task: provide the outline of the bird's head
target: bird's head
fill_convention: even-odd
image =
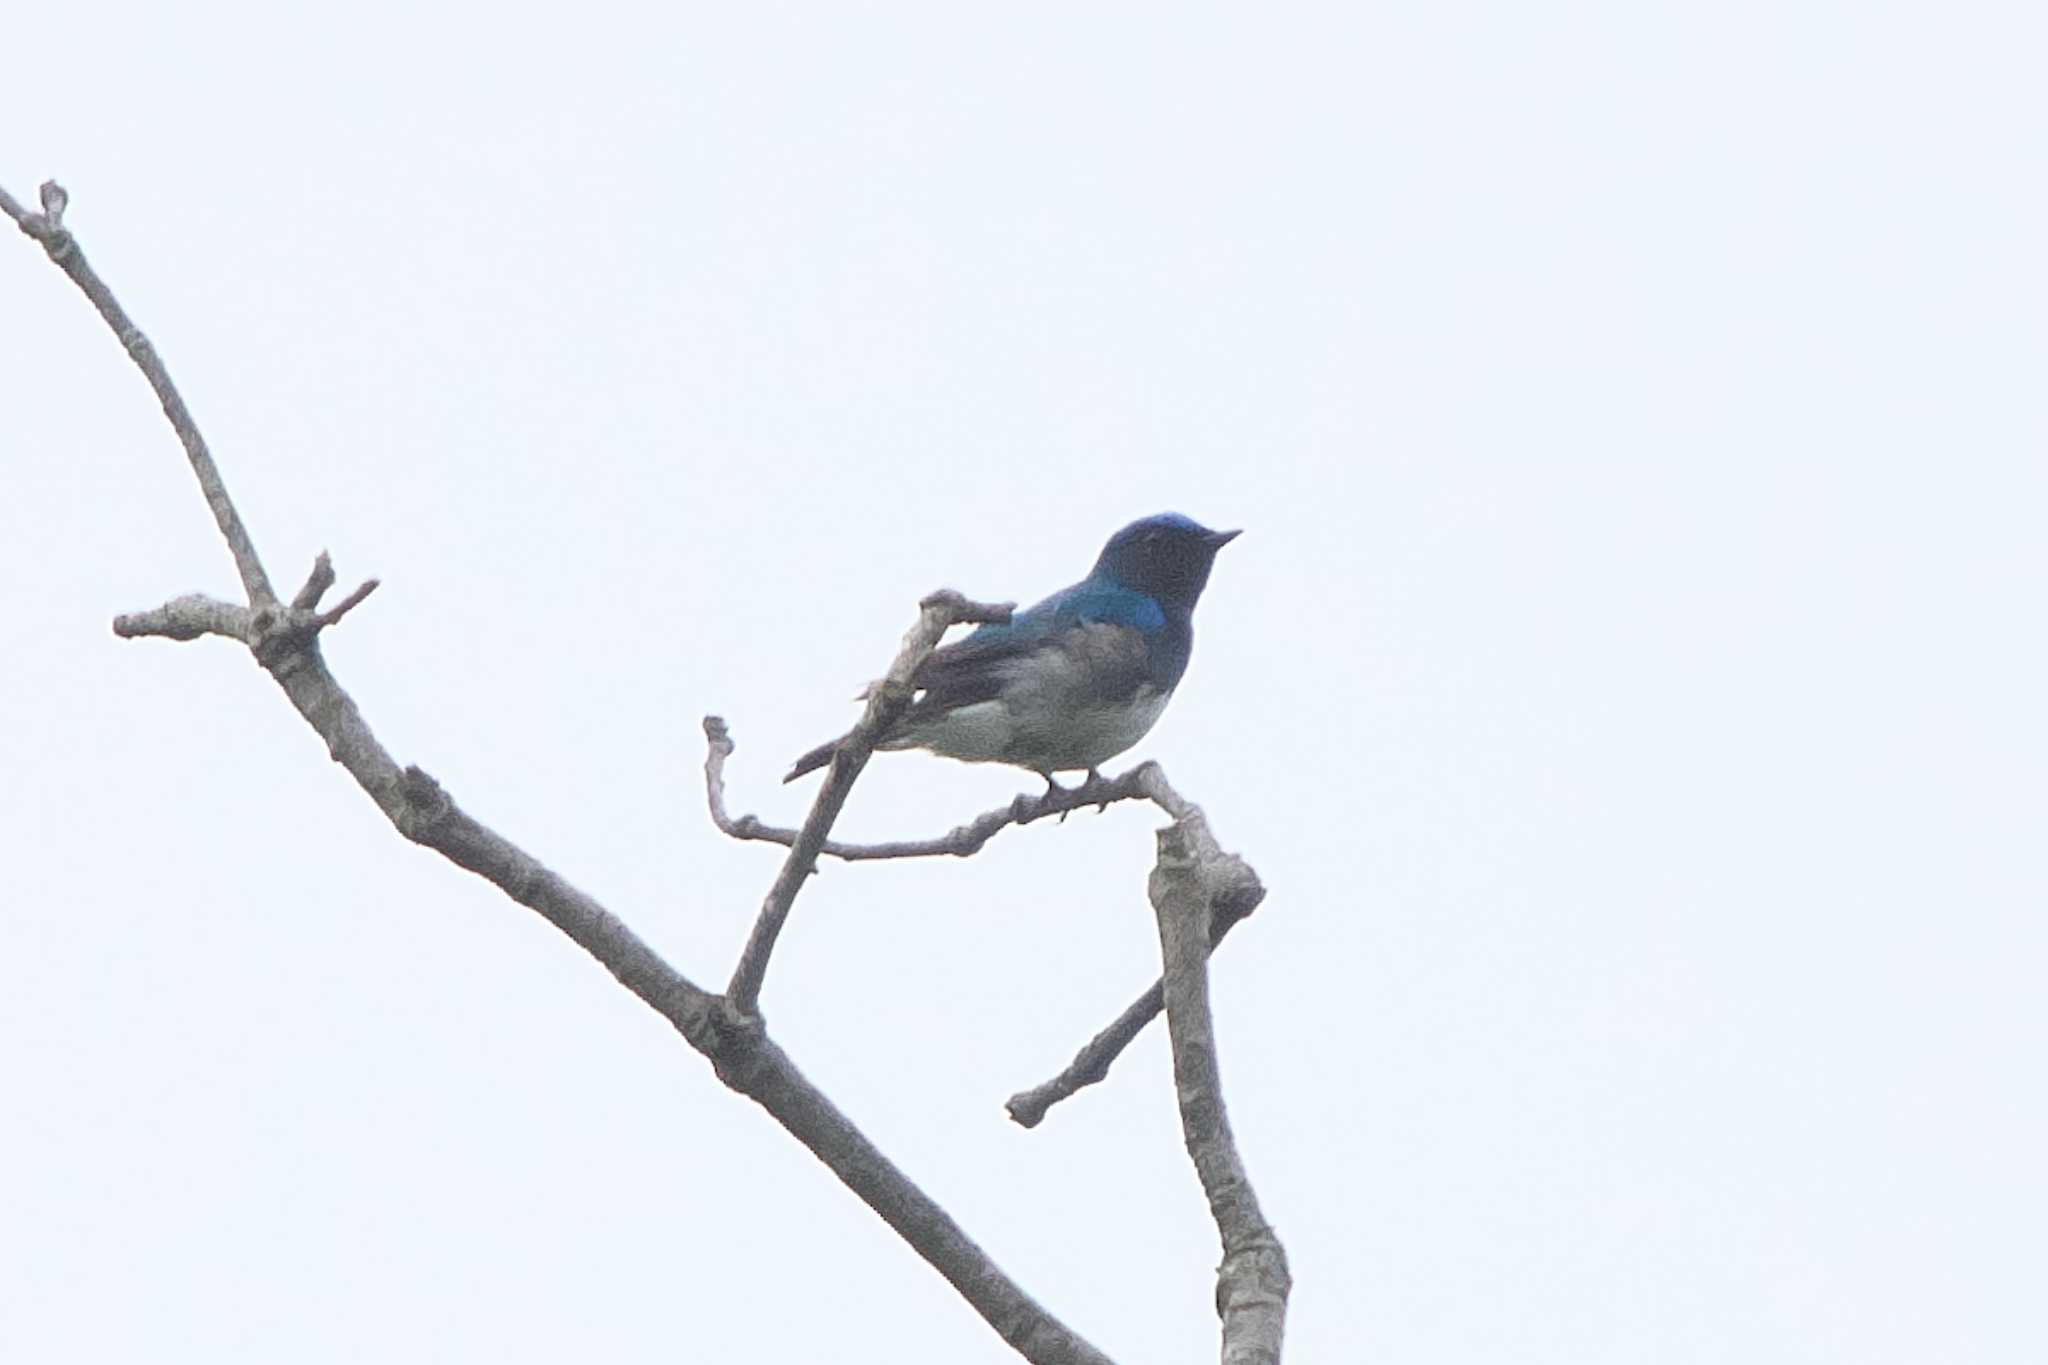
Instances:
[[[1115,534],[1103,549],[1092,575],[1149,595],[1166,605],[1192,609],[1205,586],[1217,551],[1240,533],[1236,530],[1215,532],[1178,513],[1164,513],[1136,521]]]

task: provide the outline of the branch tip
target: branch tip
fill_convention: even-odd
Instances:
[[[150,346],[105,281],[95,272],[62,220],[70,196],[52,179],[40,188],[41,213],[28,213],[10,198],[3,205],[22,231],[40,243],[50,258],[88,299],[143,374],[185,450],[190,465],[235,564],[249,603],[254,606],[276,601],[275,594],[248,533],[228,493],[204,439],[158,353]]]
[[[305,583],[294,596],[291,605],[296,609],[309,610],[316,608],[327,590],[331,588],[336,580],[331,559],[327,551],[323,549],[317,556],[313,567]]]
[[[381,586],[381,579],[369,578],[333,608],[316,616],[313,620],[312,627],[316,632],[337,623]]]
[[[956,590],[943,588],[931,592],[921,599],[919,605],[921,612],[940,612],[949,618],[948,624],[966,624],[1007,623],[1015,610],[1015,604],[1010,602],[984,603],[970,599]]]

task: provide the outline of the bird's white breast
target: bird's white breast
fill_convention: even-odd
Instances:
[[[1018,698],[998,699],[955,708],[880,746],[885,748],[922,747],[967,762],[1008,762],[1040,772],[1092,769],[1137,744],[1157,722],[1172,693],[1147,685],[1140,687],[1129,702],[1117,705],[1055,707]]]
[[[1082,709],[1072,714],[1062,737],[1072,749],[1072,767],[1093,767],[1131,748],[1144,738],[1161,716],[1172,693],[1146,685],[1139,688],[1129,703],[1125,705]]]

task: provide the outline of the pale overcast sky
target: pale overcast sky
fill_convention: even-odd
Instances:
[[[788,759],[844,726],[931,587],[1028,600],[1078,577],[1117,525],[1167,507],[1246,532],[1218,561],[1185,684],[1145,745],[1272,889],[1215,964],[1222,1067],[1246,1162],[1295,1264],[1291,1358],[1335,1362],[2038,1362],[2048,1142],[2041,525],[2048,506],[2045,21],[2024,5],[1057,7],[996,19],[954,7],[291,7],[22,5],[9,17],[0,182],[24,199],[49,175],[72,191],[71,226],[181,381],[277,580],[296,584],[319,549],[385,587],[327,640],[328,658],[391,750],[607,904],[698,981],[724,981],[778,858],[719,838],[702,812],[700,715],[730,718],[734,806],[794,821],[813,788],[777,785]],[[235,579],[168,426],[101,322],[34,245],[10,233],[0,254],[0,563],[13,603],[0,678],[0,1357],[10,1361],[1008,1361],[1008,1348],[826,1172],[554,929],[391,831],[242,650],[115,640],[111,616]],[[1180,1142],[1162,1032],[1032,1133],[1002,1115],[1157,973],[1144,881],[1157,816],[1130,806],[1005,835],[976,860],[826,869],[798,903],[763,1004],[797,1062],[1053,1312],[1129,1365],[1212,1358],[1214,1233]],[[841,828],[850,838],[935,834],[1036,784],[1028,775],[888,754],[863,778]]]

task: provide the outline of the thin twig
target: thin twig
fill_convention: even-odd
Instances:
[[[942,1274],[1003,1339],[1034,1365],[1109,1365],[1106,1357],[1050,1315],[994,1264],[949,1215],[888,1161],[795,1067],[750,1012],[741,1014],[676,971],[603,906],[516,846],[461,811],[434,779],[417,767],[401,767],[381,744],[324,663],[316,636],[375,586],[373,580],[328,614],[312,611],[333,572],[320,563],[290,607],[277,603],[244,528],[190,418],[151,351],[61,227],[64,193],[52,184],[44,188],[44,215],[29,214],[0,189],[0,209],[22,226],[87,294],[164,397],[165,410],[190,455],[209,504],[241,570],[252,601],[246,607],[194,594],[114,621],[117,634],[186,640],[213,633],[246,643],[295,707],[400,834],[493,883],[512,899],[544,916],[675,1027],[715,1068],[723,1083],[759,1103]]]
[[[234,560],[250,606],[257,607],[276,602],[276,596],[247,531],[229,497],[210,451],[158,353],[88,262],[72,233],[63,226],[62,217],[69,196],[53,181],[42,185],[43,214],[27,213],[9,197],[0,206],[26,234],[40,243],[51,260],[85,293],[150,384],[183,447],[209,507]]]
[[[1242,860],[1219,850],[1200,811],[1192,809],[1158,834],[1158,857],[1148,885],[1161,939],[1165,1003],[1184,1138],[1217,1227],[1224,1254],[1218,1273],[1215,1302],[1222,1327],[1222,1358],[1226,1365],[1278,1365],[1291,1280],[1283,1247],[1263,1215],[1238,1152],[1224,1106],[1208,989],[1209,928],[1220,900],[1257,895],[1258,878]]]
[[[796,896],[811,872],[854,783],[872,753],[875,743],[912,702],[911,678],[951,626],[962,623],[1008,621],[1012,605],[976,603],[952,591],[938,591],[923,600],[918,621],[906,635],[886,676],[871,687],[864,713],[834,753],[823,784],[768,893],[727,988],[727,1000],[741,1015],[755,1014],[770,955]]]
[[[1008,805],[991,810],[937,838],[862,844],[825,840],[819,853],[849,862],[943,856],[964,857],[973,855],[1004,829],[1092,807],[1102,810],[1119,801],[1152,799],[1142,783],[1140,770],[1134,769],[1113,779],[1095,778],[1075,787],[1052,787],[1038,795],[1020,794]],[[793,846],[802,833],[798,829],[768,825],[752,814],[731,817],[725,802],[724,766],[736,747],[723,718],[708,715],[703,722],[708,744],[705,768],[707,800],[715,827],[732,838]]]
[[[373,593],[380,585],[380,579],[372,578],[366,580],[334,607],[318,614],[315,619],[321,628],[335,624]]]
[[[1088,1086],[1105,1080],[1111,1066],[1164,1007],[1164,979],[1154,982],[1113,1021],[1079,1049],[1071,1063],[1055,1077],[1027,1090],[1018,1092],[1005,1102],[1005,1110],[1014,1122],[1025,1128],[1036,1127],[1053,1107]],[[1211,953],[1229,931],[1257,906],[1260,897],[1244,897],[1217,905],[1210,933]]]

